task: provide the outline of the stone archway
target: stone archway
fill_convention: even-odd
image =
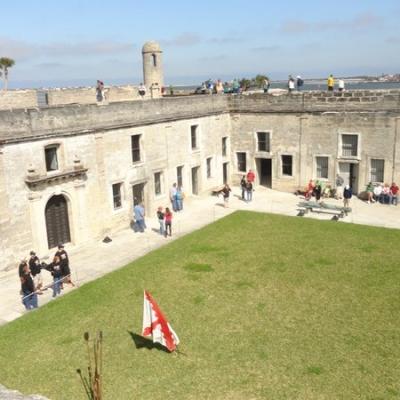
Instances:
[[[56,247],[60,243],[67,243],[71,241],[70,234],[70,230],[68,214],[68,204],[66,198],[62,195],[53,195],[48,201],[45,208],[45,214],[47,234],[48,244],[49,249]]]

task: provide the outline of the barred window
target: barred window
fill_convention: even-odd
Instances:
[[[370,176],[371,177],[370,181],[373,182],[384,182],[384,160],[382,159],[371,159],[371,163]]]
[[[118,209],[122,207],[122,200],[121,189],[122,183],[112,184],[113,201],[114,209]]]
[[[192,125],[191,128],[191,146],[192,150],[196,149],[198,148],[197,137],[198,125]]]
[[[140,139],[141,135],[135,135],[131,136],[131,144],[132,160],[133,162],[137,162],[141,161],[140,146]]]
[[[257,132],[257,147],[258,151],[270,152],[270,136],[269,132]]]
[[[358,136],[356,135],[351,135],[345,134],[343,135],[342,136],[342,156],[347,156],[356,157],[358,154]]]
[[[161,186],[161,172],[158,172],[154,174],[154,179],[155,191],[155,195],[160,195],[162,193]]]
[[[282,164],[282,175],[288,176],[292,176],[293,174],[293,157],[290,155],[283,155],[281,156]]]
[[[328,157],[316,157],[316,176],[317,178],[328,179]]]
[[[244,152],[238,152],[237,155],[237,159],[238,171],[242,172],[246,172],[246,153]]]
[[[223,157],[227,156],[227,145],[228,137],[223,137],[222,140],[222,155]]]
[[[183,166],[178,166],[177,169],[177,183],[178,187],[183,187]]]

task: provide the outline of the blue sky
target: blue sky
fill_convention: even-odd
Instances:
[[[112,1],[64,0],[14,0],[1,5],[2,27],[0,34],[0,55],[14,58],[16,62],[10,73],[11,86],[64,85],[90,84],[101,78],[106,83],[138,83],[142,80],[141,47],[148,40],[158,40],[164,50],[165,83],[179,84],[196,83],[207,78],[251,77],[259,73],[267,74],[274,79],[284,79],[290,74],[308,77],[324,77],[331,73],[338,75],[376,74],[400,72],[400,2],[396,0],[353,0],[329,2],[324,0],[312,1],[205,0],[197,2],[168,0],[154,1],[116,0]]]

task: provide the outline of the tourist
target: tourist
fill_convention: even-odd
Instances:
[[[62,277],[63,279],[61,285],[61,289],[63,289],[63,283],[67,283],[74,287],[75,286],[71,278],[71,274],[68,255],[64,248],[64,244],[59,244],[58,247],[58,251],[55,253],[55,257],[58,257],[60,261],[60,265]]]
[[[174,183],[171,188],[170,191],[170,199],[174,213],[175,212],[177,211],[177,195],[176,197],[177,191],[177,185],[178,184]]]
[[[309,201],[314,194],[314,191],[315,185],[313,180],[311,178],[306,188],[305,195],[305,200]]]
[[[391,203],[390,186],[386,183],[385,183],[382,189],[382,191],[380,197],[380,203],[385,204],[389,204]]]
[[[333,91],[334,89],[334,78],[332,74],[331,73],[327,80],[327,83],[328,91]]]
[[[229,203],[229,200],[231,189],[228,184],[225,184],[223,188],[221,189],[219,193],[222,194],[224,203],[224,207],[227,208]]]
[[[183,208],[184,192],[182,186],[178,186],[176,190],[176,211],[182,211],[183,209]]]
[[[381,195],[383,190],[383,186],[381,184],[377,184],[373,189],[373,196],[374,202],[380,202],[381,198]]]
[[[255,174],[250,168],[246,176],[246,180],[251,183],[254,184],[255,178]]]
[[[266,77],[263,82],[263,89],[264,93],[268,93],[270,86],[270,82],[268,78]]]
[[[391,199],[391,204],[393,204],[397,206],[398,202],[399,191],[399,187],[397,186],[395,182],[394,181],[391,185],[390,189]]]
[[[97,79],[96,92],[96,97],[97,101],[101,102],[101,101],[105,100],[104,88],[104,84],[102,81],[98,80]]]
[[[246,185],[246,202],[248,202],[252,201],[253,189],[253,185],[251,181],[247,180]]]
[[[290,75],[289,74],[288,83],[288,92],[291,93],[294,91],[295,87],[295,83],[294,78]]]
[[[31,276],[29,267],[27,263],[25,262],[21,279],[21,292],[23,297],[22,302],[26,309],[26,310],[30,310],[38,307],[38,299],[35,286],[33,280]]]
[[[304,80],[300,77],[302,76],[297,76],[296,81],[297,90],[300,91],[302,88],[304,84]]]
[[[25,267],[27,264],[26,260],[24,258],[20,263],[18,267],[18,273],[20,278],[24,275],[24,271]]]
[[[313,192],[313,193],[315,197],[317,202],[319,202],[321,197],[322,190],[321,183],[318,181],[316,181],[315,186]]]
[[[52,284],[53,293],[52,297],[55,298],[56,296],[61,294],[61,290],[62,286],[63,276],[61,268],[61,262],[59,257],[58,256],[54,256],[52,263],[48,264],[46,267],[47,270],[51,272],[51,274],[53,277],[53,286]]]
[[[219,78],[216,84],[216,93],[219,94],[223,94],[224,92],[224,87],[222,82]]]
[[[163,208],[160,206],[157,211],[157,217],[159,224],[159,231],[160,235],[164,235],[165,231],[165,226],[164,221],[165,215],[163,211]]]
[[[29,267],[33,280],[36,289],[40,294],[43,285],[43,281],[41,273],[41,267],[39,259],[36,255],[34,251],[30,251]]]
[[[373,186],[372,182],[369,182],[366,187],[367,198],[367,202],[370,204],[371,202],[375,202],[374,197],[373,199],[374,189],[374,184]]]
[[[241,199],[244,200],[245,200],[246,182],[247,184],[246,177],[247,176],[243,175],[241,181],[240,180],[241,194]]]
[[[343,92],[345,89],[345,83],[343,79],[339,79],[338,84],[338,88],[339,92]]]
[[[336,176],[336,199],[342,199],[343,195],[343,188],[344,180],[338,173]]]
[[[143,203],[140,203],[135,206],[134,207],[134,216],[136,229],[142,233],[144,232],[146,228],[145,219],[145,211]]]
[[[169,208],[167,207],[165,210],[165,237],[167,237],[169,230],[169,236],[172,236],[172,219],[173,215]]]
[[[144,83],[140,83],[139,88],[138,86],[138,91],[139,95],[143,98],[146,94],[147,89],[146,88],[143,84]]]
[[[348,185],[346,185],[343,192],[343,203],[345,208],[349,208],[350,200],[352,197],[352,190],[350,186]]]

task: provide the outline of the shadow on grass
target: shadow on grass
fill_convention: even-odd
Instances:
[[[153,341],[149,339],[130,331],[128,331],[137,349],[140,349],[145,348],[149,350],[155,349],[168,353],[170,353],[168,349],[158,343],[153,343]]]

